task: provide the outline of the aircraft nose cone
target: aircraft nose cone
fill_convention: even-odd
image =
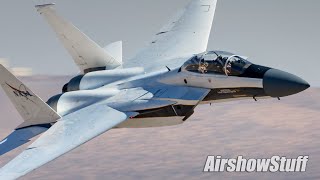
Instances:
[[[303,91],[309,88],[311,86],[305,80],[301,79],[301,78],[289,73],[275,69],[269,69],[265,74],[263,78],[263,87],[265,92],[268,96],[275,97],[282,97],[292,95]]]

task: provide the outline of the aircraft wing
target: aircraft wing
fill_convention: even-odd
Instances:
[[[5,153],[9,152],[14,149],[24,144],[29,142],[32,138],[46,131],[49,127],[33,126],[15,130],[13,132],[0,142],[0,156],[4,155]]]
[[[143,67],[148,71],[155,70],[159,68],[164,68],[167,66],[181,65],[181,62],[186,60],[186,57],[190,57],[195,54],[201,53],[206,51],[215,11],[217,2],[217,0],[192,0],[190,4],[182,11],[177,14],[169,23],[158,32],[150,44],[136,55],[133,59],[129,59],[125,64],[125,66],[132,67],[139,66]],[[184,58],[179,61],[179,60],[182,56]],[[176,59],[173,62],[172,59]]]
[[[41,166],[70,151],[99,135],[114,127],[120,123],[135,115],[134,113],[126,113],[118,111],[104,104],[95,104],[68,115],[59,120],[47,131],[19,155],[0,170],[0,179],[4,179],[8,180],[12,179],[16,179]]]

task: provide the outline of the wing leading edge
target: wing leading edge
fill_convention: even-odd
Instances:
[[[2,168],[0,170],[0,179],[4,179],[9,180],[18,178],[47,163],[70,151],[121,123],[128,119],[129,116],[134,116],[137,114],[131,113],[125,113],[118,111],[103,104],[95,104],[66,116],[62,118],[18,156]]]
[[[125,62],[124,66],[131,67],[140,66],[144,67],[147,71],[156,70],[171,64],[181,64],[176,58],[184,57],[185,62],[185,57],[189,57],[196,54],[206,51],[211,30],[217,2],[217,0],[192,0],[190,4],[184,10],[180,12],[171,20],[169,24],[162,28],[156,35],[150,44],[136,55],[135,57]],[[176,59],[175,62],[171,60]]]

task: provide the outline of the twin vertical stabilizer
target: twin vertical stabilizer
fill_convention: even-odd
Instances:
[[[101,47],[88,37],[72,24],[68,22],[59,16],[52,7],[55,4],[45,4],[43,5],[37,5],[36,7],[39,13],[44,17],[55,32],[57,36],[72,57],[82,73],[85,73],[100,70],[105,70],[114,69],[122,65],[122,54],[120,60],[118,55],[117,58]],[[115,47],[122,49],[117,49],[118,52],[123,50],[121,46],[120,48],[118,42]]]
[[[0,84],[7,95],[21,116],[25,120],[22,124],[17,127],[17,129],[35,125],[39,125],[46,124],[55,123],[60,117],[55,111],[44,102],[34,93],[25,85],[20,81],[2,65],[0,65]]]

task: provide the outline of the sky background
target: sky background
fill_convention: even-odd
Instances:
[[[313,86],[320,86],[320,82],[317,74],[320,63],[317,55],[320,50],[320,39],[319,35],[320,29],[320,10],[320,1],[316,0],[270,0],[266,1],[248,0],[219,0],[210,40],[208,50],[225,50],[249,57],[252,62],[284,70],[300,76],[308,81]],[[97,0],[79,0],[75,1],[69,0],[54,0],[58,13],[72,22],[101,46],[120,40],[124,41],[124,58],[130,58],[141,48],[148,44],[154,34],[174,15],[176,11],[185,6],[189,0],[108,0],[103,1]],[[53,2],[48,0],[34,1],[7,0],[1,1],[0,12],[0,57],[9,59],[11,66],[32,68],[35,74],[64,75],[73,75],[79,71],[52,31],[33,6],[37,4]]]

